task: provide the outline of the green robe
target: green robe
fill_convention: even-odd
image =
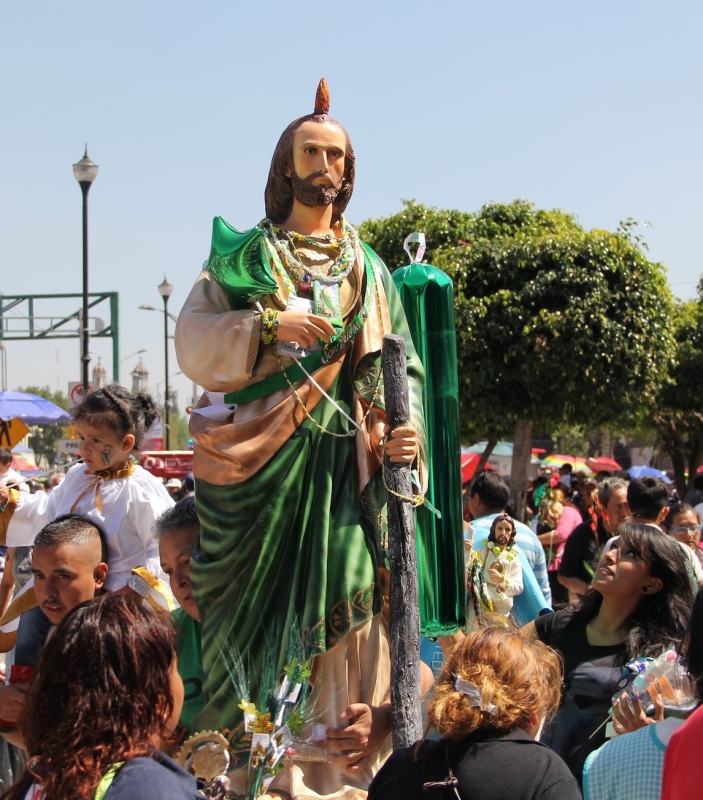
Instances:
[[[307,418],[269,461],[251,477],[238,484],[223,486],[205,482],[196,470],[196,504],[201,523],[201,534],[191,573],[196,601],[201,613],[206,704],[196,723],[199,729],[240,729],[242,713],[238,706],[245,698],[263,710],[275,680],[292,657],[307,658],[328,650],[353,627],[368,620],[383,607],[377,572],[384,565],[387,525],[383,481],[378,470],[364,488],[357,485],[355,439],[330,437]],[[232,308],[244,308],[273,280],[255,229],[243,234],[217,224],[207,269],[223,290]],[[385,266],[371,250],[365,247],[366,273],[381,281],[380,291],[387,301],[392,332],[405,336],[413,422],[422,434],[422,387],[425,373],[414,349],[397,291]],[[355,392],[369,399],[380,371],[380,352],[366,353],[352,376],[346,349],[341,370],[328,392],[350,416]],[[311,413],[316,422],[335,433],[349,432],[350,423],[324,398]],[[376,297],[368,296],[370,313],[378,313]],[[361,294],[374,292],[373,278],[365,283]],[[382,388],[373,404],[383,410]]]

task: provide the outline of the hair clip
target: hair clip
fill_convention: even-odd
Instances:
[[[468,698],[470,706],[478,708],[491,714],[497,713],[496,706],[489,701],[487,704],[484,704],[480,688],[472,682],[460,678],[454,674],[454,685],[456,690],[463,694]]]

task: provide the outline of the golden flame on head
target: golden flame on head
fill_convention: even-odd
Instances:
[[[329,114],[330,102],[330,98],[328,86],[326,79],[323,77],[320,81],[317,88],[315,100],[314,113],[315,116],[323,116]]]

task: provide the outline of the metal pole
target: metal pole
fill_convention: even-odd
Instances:
[[[0,341],[0,387],[3,391],[7,391],[7,355],[5,345]]]
[[[111,323],[113,346],[113,382],[119,384],[120,382],[120,337],[119,314],[119,294],[113,291],[110,295]]]
[[[81,330],[81,346],[82,380],[84,397],[89,391],[89,365],[90,361],[89,344],[89,328],[88,307],[89,303],[88,241],[88,195],[91,184],[89,181],[80,181],[83,199],[83,288]]]
[[[164,341],[165,363],[165,430],[164,434],[165,450],[170,450],[170,402],[169,379],[168,340],[168,310],[167,312],[168,297],[164,295]]]

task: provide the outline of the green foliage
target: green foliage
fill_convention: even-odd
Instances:
[[[171,448],[174,450],[187,450],[189,438],[190,438],[188,417],[171,411],[170,415],[171,435]]]
[[[51,465],[56,458],[58,440],[65,437],[66,424],[61,423],[45,425],[32,426],[32,433],[29,437],[29,445],[34,451],[38,459],[43,457]],[[17,388],[17,391],[28,393],[43,397],[63,409],[68,410],[68,398],[62,391],[53,391],[48,387],[29,386]]]
[[[405,237],[412,232],[420,231],[425,234],[427,242],[426,261],[434,264],[435,253],[443,247],[453,247],[461,240],[465,240],[470,234],[473,215],[460,211],[429,208],[412,200],[406,200],[402,211],[393,216],[376,220],[367,220],[358,227],[361,238],[380,254],[391,271],[408,264],[408,257],[403,248]]]
[[[678,302],[674,307],[669,324],[675,341],[675,349],[668,374],[662,388],[659,400],[661,406],[686,412],[700,410],[703,393],[703,309],[700,301]]]
[[[656,412],[651,419],[663,448],[672,459],[677,483],[680,487],[691,485],[697,469],[703,461],[703,416],[700,399],[703,395],[703,284],[699,284],[699,300],[676,303],[671,316],[670,325],[675,341],[675,349],[666,378],[659,394]],[[688,482],[684,475],[688,471]]]
[[[434,210],[409,202],[396,217],[365,222],[360,229],[383,258],[396,265],[403,238],[414,230],[424,230],[428,239],[428,259],[454,279],[462,434],[473,439],[509,435],[518,419],[552,430],[586,422],[590,426],[631,423],[633,416],[654,403],[673,345],[669,326],[671,299],[662,266],[648,261],[625,222],[618,233],[582,229],[573,216],[558,210],[537,210],[529,202],[517,201],[510,204],[488,204],[477,214]]]

